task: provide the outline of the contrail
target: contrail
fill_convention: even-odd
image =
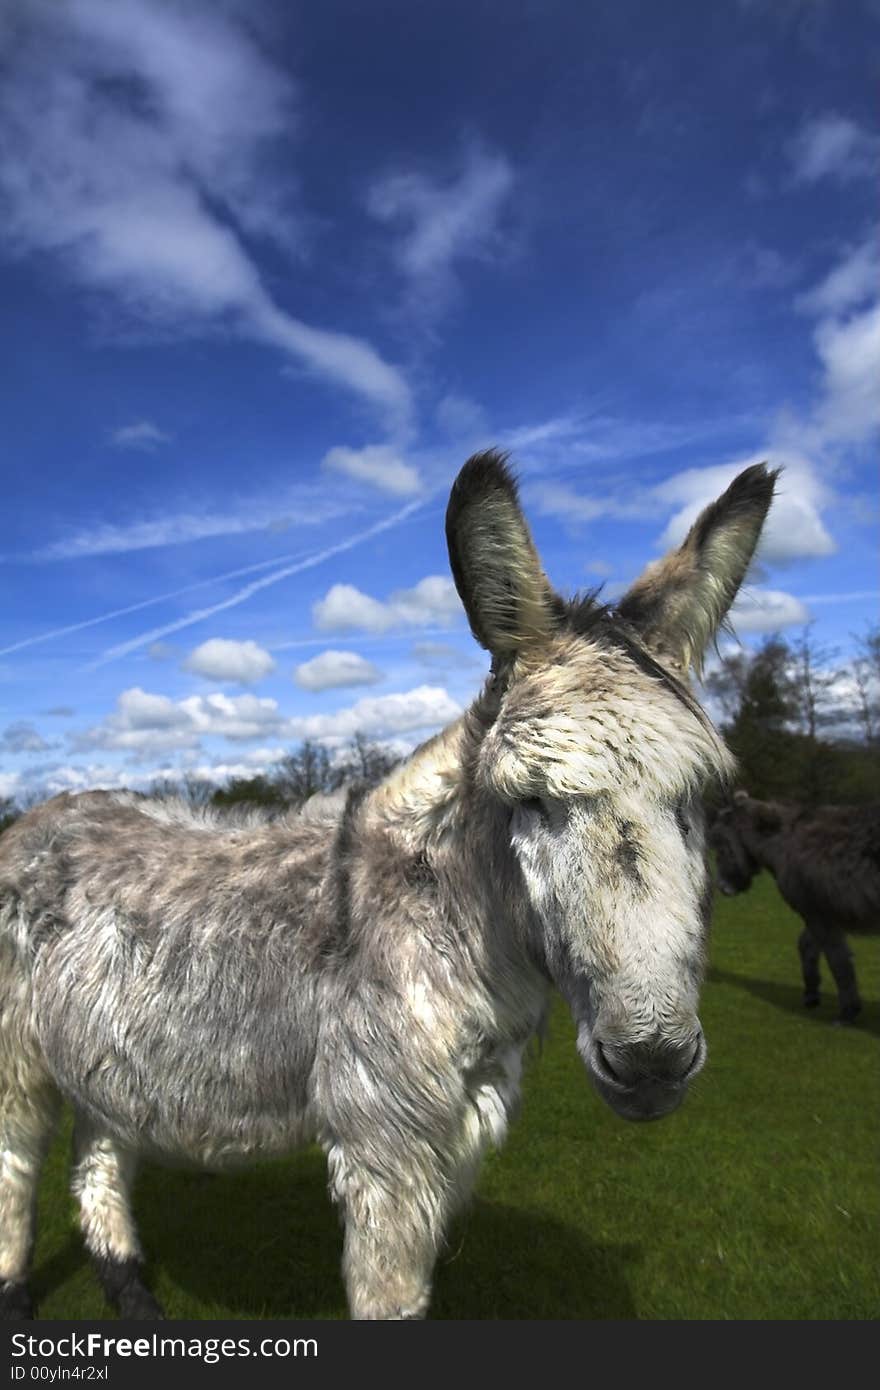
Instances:
[[[20,641],[0,649],[0,656],[7,655],[31,646],[73,633],[170,600],[190,592],[270,567],[295,558],[290,555],[278,557],[211,577],[136,603],[125,607],[113,610],[92,618],[58,628]]]
[[[258,592],[292,575],[314,567],[335,555],[344,552],[403,521],[414,512],[423,507],[428,499],[422,498],[409,504],[391,516],[356,534],[248,585],[224,601],[189,614],[185,617],[142,634],[137,637],[108,649],[98,660],[81,669],[92,671],[141,647],[242,603]]]
[[[266,643],[266,649],[272,652],[284,651],[315,646],[326,646],[332,642],[361,645],[384,642],[391,642],[404,639],[413,640],[429,637],[451,635],[461,635],[461,628],[448,627],[410,628],[378,633],[338,632],[329,631],[318,637],[298,639],[275,643]]]

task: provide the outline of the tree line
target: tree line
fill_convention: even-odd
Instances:
[[[843,664],[835,652],[816,643],[811,627],[805,628],[798,639],[789,642],[779,635],[768,636],[754,651],[739,650],[724,655],[703,683],[721,717],[721,729],[739,764],[738,781],[753,796],[815,805],[820,803],[861,804],[880,799],[880,626],[874,626],[857,640],[855,655]]]
[[[738,782],[756,797],[806,803],[860,804],[880,799],[880,628],[877,624],[856,640],[855,656],[841,664],[835,653],[817,644],[809,627],[793,642],[772,634],[752,651],[741,649],[723,655],[703,683],[726,739],[739,763]],[[155,782],[147,794],[180,796],[195,806],[257,805],[280,811],[298,806],[317,792],[331,792],[351,782],[375,786],[400,760],[396,753],[358,733],[344,750],[333,753],[313,740],[305,740],[266,772],[247,778],[235,777],[220,786],[191,774]],[[0,831],[42,796],[31,795],[22,802],[0,798]]]

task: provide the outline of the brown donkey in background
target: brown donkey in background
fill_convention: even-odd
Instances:
[[[839,1022],[851,1022],[862,1009],[847,932],[880,932],[880,805],[803,807],[756,800],[739,790],[730,805],[719,812],[709,838],[716,851],[719,889],[727,895],[745,891],[763,867],[774,875],[780,894],[805,923],[798,940],[804,983],[804,1004],[811,1008],[820,1002],[820,956],[824,954],[839,991]]]

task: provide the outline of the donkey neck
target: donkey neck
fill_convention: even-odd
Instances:
[[[784,834],[783,830],[762,833],[749,824],[743,835],[743,841],[748,852],[758,865],[776,876],[782,855]]]
[[[409,854],[425,863],[435,875],[445,912],[461,921],[468,949],[478,948],[487,968],[507,973],[519,967],[528,974],[534,970],[527,945],[532,930],[531,909],[508,834],[509,810],[476,785],[473,773],[475,756],[491,715],[491,696],[483,695],[456,721],[423,745],[364,800],[363,823],[366,832],[387,836]]]

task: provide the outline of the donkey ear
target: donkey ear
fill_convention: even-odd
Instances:
[[[544,573],[518,500],[516,484],[507,464],[507,456],[493,449],[473,455],[463,466],[452,488],[446,516],[446,533],[452,574],[475,638],[495,656],[506,657],[548,638],[554,627],[554,594]]]
[[[752,559],[773,495],[778,471],[757,463],[739,474],[724,494],[701,513],[680,548],[651,564],[618,605],[618,614],[640,631],[646,645],[685,673],[690,666],[699,675],[705,649],[719,629],[737,593]]]

